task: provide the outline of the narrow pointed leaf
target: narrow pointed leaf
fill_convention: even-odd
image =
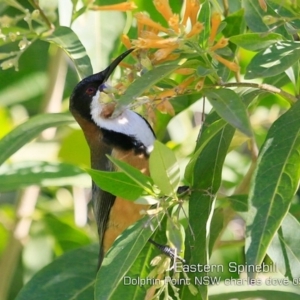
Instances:
[[[236,128],[245,134],[250,137],[252,136],[252,131],[248,116],[247,114],[246,107],[237,94],[233,90],[221,88],[222,89],[205,89],[203,92],[213,106],[216,111],[223,119]]]
[[[180,179],[180,172],[178,164],[175,156],[173,152],[167,147],[158,141],[155,141],[154,145],[154,149],[151,154],[149,161],[149,165],[151,176],[154,182],[164,194],[169,196],[171,195],[175,196]]]
[[[246,254],[247,263],[253,265],[257,265],[261,264],[269,246],[281,223],[287,213],[294,195],[298,187],[300,176],[300,102],[297,102],[273,124],[269,131],[264,144],[260,152],[255,173],[251,185],[249,196],[249,205],[250,205],[247,223]],[[252,273],[248,274],[252,277],[256,275]]]
[[[210,128],[202,132],[201,136],[202,142],[198,149],[197,150],[192,156],[189,162],[186,167],[185,172],[185,179],[191,184],[193,184],[195,179],[194,176],[194,168],[195,164],[197,161],[200,154],[208,143],[227,125],[226,121],[220,118],[219,119],[210,124]]]
[[[16,300],[32,300],[49,299],[72,300],[70,299],[84,300],[93,299],[94,287],[98,258],[99,244],[95,245],[91,245],[71,251],[61,256],[36,274],[23,288],[17,296]]]
[[[119,286],[124,284],[122,280],[136,260],[138,256],[161,221],[164,214],[160,214],[157,218],[153,218],[152,225],[145,226],[147,220],[144,218],[137,222],[126,230],[122,234],[114,243],[105,257],[97,276],[95,287],[95,300],[110,299],[116,299],[115,295]]]
[[[252,51],[258,51],[264,49],[281,40],[282,40],[282,36],[279,34],[274,33],[270,33],[266,35],[265,33],[244,33],[242,34],[230,37],[230,41],[239,46],[245,49]]]
[[[74,121],[73,117],[69,114],[61,113],[55,114],[43,114],[33,117],[24,123],[20,125],[13,130],[5,136],[0,140],[0,165],[19,149],[31,140],[36,137],[44,130],[51,127],[55,127],[72,123]]]
[[[144,174],[139,170],[133,167],[125,162],[118,160],[110,156],[107,157],[122,171],[129,177],[138,185],[151,195],[152,193],[152,187],[153,183],[152,179],[148,176]]]
[[[121,197],[125,199],[134,201],[142,194],[143,188],[139,185],[127,175],[122,172],[109,172],[90,169],[85,169],[90,175],[95,183],[102,189],[116,196]]]
[[[199,41],[202,46],[203,46],[207,43],[210,31],[210,19],[211,11],[210,2],[207,0],[205,0],[201,5],[201,9],[199,14],[198,21],[203,24],[204,29],[202,31],[199,35]]]
[[[296,218],[292,214],[287,214],[282,223],[280,228],[274,237],[268,250],[268,254],[277,268],[283,275],[291,280],[300,278],[300,250],[299,246],[300,234],[300,224]]]
[[[87,76],[92,74],[93,72],[90,60],[83,45],[75,33],[71,28],[62,26],[61,27],[57,27],[51,35],[43,36],[40,38],[43,40],[54,44],[63,49],[72,60],[74,63],[81,78],[87,77]]]
[[[264,50],[263,50],[254,56],[247,68],[245,78],[247,79],[251,79],[259,77],[269,77],[274,76],[280,74],[284,72],[295,63],[300,59],[300,42],[296,41],[282,41],[275,44]]]
[[[187,231],[186,248],[186,258],[189,264],[198,264],[205,265],[209,264],[209,239],[212,215],[214,210],[215,200],[215,196],[221,184],[221,177],[223,165],[229,146],[235,131],[231,125],[226,124],[209,141],[199,154],[198,158],[194,163],[192,193],[189,202],[189,222],[192,229]],[[202,142],[206,142],[207,138],[204,136],[204,132],[210,129],[210,125],[220,118],[214,111],[205,120],[200,138],[197,143],[196,150],[201,148]],[[181,295],[181,299],[199,299],[199,296],[193,296],[190,292],[188,288],[184,285]],[[198,286],[202,299],[207,299],[207,285],[203,284]],[[195,277],[200,278],[207,276],[207,272],[189,273],[193,283]]]

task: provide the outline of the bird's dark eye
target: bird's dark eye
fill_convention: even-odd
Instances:
[[[88,87],[85,92],[86,92],[87,95],[91,95],[95,94],[96,90],[96,88],[94,87]]]

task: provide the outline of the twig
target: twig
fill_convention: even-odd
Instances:
[[[290,103],[294,103],[298,101],[299,100],[298,97],[294,96],[291,94],[286,92],[281,89],[271,85],[267,84],[263,84],[244,82],[234,82],[230,83],[225,83],[217,84],[217,86],[226,87],[250,87],[259,89],[264,90],[268,92],[278,94],[289,101]]]
[[[44,13],[42,9],[40,7],[38,3],[34,0],[29,0],[30,4],[36,9],[38,10],[42,18],[45,22],[47,26],[48,26],[50,30],[54,29],[54,25],[52,24]]]

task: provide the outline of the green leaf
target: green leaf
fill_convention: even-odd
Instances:
[[[85,169],[90,175],[95,183],[103,190],[109,192],[114,195],[121,197],[125,199],[135,201],[143,192],[143,188],[133,180],[126,174],[122,172],[109,172],[90,169]]]
[[[150,155],[149,164],[150,171],[151,177],[163,194],[170,196],[176,197],[177,188],[180,180],[180,170],[175,156],[173,152],[167,147],[163,144],[156,140],[154,144],[154,149]]]
[[[95,300],[110,299],[121,299],[116,297],[117,292],[119,287],[124,286],[124,282],[122,280],[129,270],[143,249],[148,240],[159,225],[164,215],[163,213],[152,219],[152,224],[145,227],[145,222],[147,222],[144,217],[126,230],[122,234],[114,243],[106,255],[97,276],[95,287]],[[130,299],[135,299],[134,295],[130,295]],[[139,274],[139,269],[136,274]]]
[[[300,59],[300,42],[286,41],[282,41],[275,44],[264,50],[263,50],[255,55],[247,67],[245,78],[247,79],[251,79],[259,77],[269,77],[274,76],[286,71],[286,70]]]
[[[72,249],[77,248],[81,246],[90,244],[91,241],[86,232],[79,228],[74,224],[74,226],[62,221],[59,217],[57,217],[52,214],[46,214],[43,219],[43,220],[47,226],[49,232],[51,232],[56,241],[64,252],[68,251]]]
[[[81,169],[73,165],[65,163],[44,162],[34,161],[27,161],[11,164],[3,165],[0,169],[0,191],[2,192],[16,190],[30,185],[49,186],[64,186],[73,184],[76,185],[87,186],[87,181],[85,180],[85,176],[88,178]]]
[[[248,195],[233,195],[231,196],[226,198],[230,203],[233,209],[238,212],[247,212],[248,210]]]
[[[245,18],[244,13],[244,9],[240,9],[236,11],[232,13],[231,13],[227,16],[226,17],[224,21],[225,23],[226,21],[227,25],[222,31],[223,35],[228,38],[232,37],[233,36],[238,35],[242,33],[245,33],[246,29]],[[230,45],[231,50],[235,53],[236,47],[231,47],[234,45]]]
[[[245,49],[252,51],[259,51],[263,49],[267,48],[277,42],[282,40],[282,36],[280,34],[272,33],[266,34],[268,35],[261,33],[246,33],[242,34],[230,37],[230,41],[239,46]]]
[[[99,244],[95,245],[91,245],[71,251],[61,256],[36,274],[23,288],[17,296],[16,300],[38,300],[43,299],[48,300],[53,299],[68,300],[72,299],[83,300],[88,300],[93,299],[94,287],[98,258]]]
[[[124,94],[119,98],[118,103],[125,106],[133,102],[136,98],[140,96],[147,90],[151,88],[151,87],[174,71],[182,66],[178,65],[178,63],[174,63],[176,64],[172,64],[159,66],[151,70],[150,70],[140,77],[139,77],[129,86]]]
[[[210,257],[213,251],[213,248],[215,243],[219,236],[222,232],[224,225],[224,212],[222,208],[218,208],[214,210],[214,211],[211,223],[210,233],[209,246],[209,257]]]
[[[148,176],[144,174],[139,170],[133,167],[127,163],[120,160],[118,160],[110,156],[107,157],[122,171],[145,191],[150,194],[153,194],[152,187],[153,183],[152,179]]]
[[[250,0],[243,0],[242,2],[245,10],[245,19],[247,24],[253,33],[254,32],[265,32],[269,30],[269,28],[263,21],[263,17],[266,13],[261,9],[259,5]]]
[[[43,40],[54,44],[63,49],[72,60],[74,63],[81,78],[87,77],[93,73],[93,71],[90,60],[83,45],[77,36],[71,28],[62,26],[61,27],[57,27],[51,35],[43,36],[40,38]]]
[[[177,217],[170,218],[170,216],[167,220],[166,235],[170,244],[170,245],[173,249],[175,247],[178,252],[177,253],[178,256],[184,257],[184,251],[185,233],[183,225],[179,222],[179,221]]]
[[[205,265],[209,264],[209,239],[212,215],[214,211],[215,200],[215,196],[221,184],[221,177],[223,165],[228,149],[235,131],[231,125],[226,124],[209,141],[200,153],[194,164],[193,184],[191,188],[192,192],[189,202],[189,222],[192,229],[187,231],[186,248],[186,257],[190,264],[198,264]],[[201,135],[198,141],[196,150],[202,148],[202,142],[206,142],[206,137],[202,138],[204,132],[210,128],[210,124],[219,119],[219,117],[214,111],[208,115],[203,126]],[[181,299],[199,299],[191,295],[188,288],[184,285],[181,295]],[[207,299],[207,285],[198,285],[198,287],[203,299]],[[195,277],[200,278],[207,276],[207,272],[194,272],[189,274],[193,281]]]
[[[257,167],[252,180],[249,196],[249,212],[247,222],[246,255],[247,263],[251,265],[260,265],[270,244],[289,208],[293,197],[298,187],[300,176],[300,103],[299,101],[294,105],[273,124],[269,131],[258,158]],[[249,273],[251,277],[256,276],[252,273]]]
[[[13,130],[5,136],[0,140],[0,165],[5,161],[13,154],[23,146],[31,140],[36,137],[44,130],[51,127],[55,127],[72,123],[74,121],[73,117],[69,114],[63,113],[59,113],[55,114],[41,114],[33,117],[24,123],[20,125]]]
[[[299,246],[300,234],[300,224],[296,218],[292,214],[287,214],[282,223],[280,228],[274,237],[267,252],[269,256],[272,260],[276,267],[284,276],[289,278],[292,282],[294,278],[300,278],[300,250]]]
[[[195,164],[197,161],[200,154],[208,143],[228,124],[222,119],[220,118],[210,124],[209,128],[208,128],[203,132],[201,134],[202,143],[201,144],[197,150],[192,156],[189,162],[186,167],[184,176],[187,181],[192,185],[193,185],[195,179],[194,176],[194,168]]]
[[[211,13],[210,2],[207,0],[206,0],[202,3],[201,4],[201,9],[199,14],[198,21],[201,23],[203,23],[204,28],[200,34],[199,36],[199,40],[200,44],[204,47],[207,43],[210,32],[210,19]]]
[[[219,89],[207,89],[203,90],[203,93],[208,99],[213,106],[217,113],[226,121],[234,127],[238,129],[243,133],[250,137],[252,136],[252,131],[250,123],[245,106],[238,95],[232,90],[228,89],[221,88]]]

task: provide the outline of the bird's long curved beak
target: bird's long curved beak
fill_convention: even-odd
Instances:
[[[103,82],[106,82],[112,73],[122,60],[134,50],[135,49],[129,49],[116,58],[106,69],[101,72],[100,72],[102,76],[104,76]]]

